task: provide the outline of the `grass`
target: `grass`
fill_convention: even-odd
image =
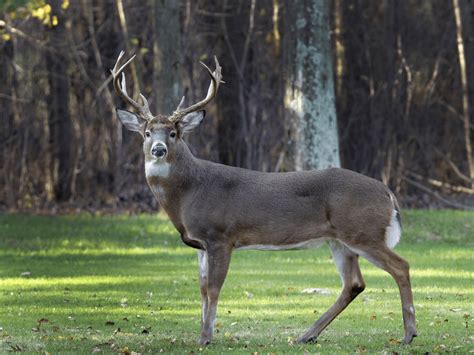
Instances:
[[[368,288],[321,335],[316,345],[298,345],[293,343],[334,301],[340,289],[340,281],[327,248],[278,252],[242,251],[234,253],[230,271],[221,295],[215,341],[209,348],[197,345],[200,323],[200,296],[197,279],[197,259],[194,250],[183,245],[167,218],[157,216],[79,216],[47,217],[0,214],[0,351],[63,352],[135,352],[218,353],[231,350],[245,353],[334,352],[467,352],[473,350],[474,259],[474,213],[453,211],[406,211],[404,215],[404,236],[396,250],[410,262],[419,336],[409,348],[399,343],[403,333],[399,295],[393,278],[363,260],[361,266]],[[304,294],[300,291],[310,287],[326,288],[331,295]],[[30,276],[19,275],[30,271]]]

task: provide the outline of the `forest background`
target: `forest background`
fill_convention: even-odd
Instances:
[[[145,182],[140,137],[122,129],[115,115],[115,107],[125,107],[113,92],[109,73],[120,51],[138,55],[128,74],[129,90],[136,98],[141,91],[149,98],[153,112],[171,113],[184,93],[189,102],[196,102],[205,95],[209,80],[198,61],[213,65],[211,56],[216,55],[222,65],[225,82],[199,130],[188,138],[194,152],[200,158],[261,171],[289,171],[299,167],[295,157],[302,147],[295,134],[314,134],[295,130],[286,95],[294,83],[289,68],[295,55],[292,29],[302,12],[297,2],[278,0],[200,1],[62,0],[2,0],[0,6],[0,210],[32,210],[52,213],[82,210],[154,210],[158,208]],[[320,54],[331,63],[329,75],[332,82],[337,122],[332,133],[317,125],[318,134],[328,137],[335,133],[335,143],[341,166],[381,180],[395,192],[404,206],[474,208],[474,168],[472,146],[474,113],[474,0],[409,0],[405,1],[335,0],[324,2],[322,26],[298,33],[303,37],[328,34],[330,46],[319,46]]]

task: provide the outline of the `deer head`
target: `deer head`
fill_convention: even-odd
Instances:
[[[174,150],[178,142],[182,142],[183,134],[191,131],[200,124],[205,115],[204,106],[212,100],[216,95],[222,78],[220,65],[216,57],[214,57],[216,67],[213,72],[205,63],[200,62],[209,73],[211,80],[206,97],[202,100],[184,109],[184,95],[175,111],[170,115],[159,114],[155,116],[150,111],[148,102],[144,95],[140,94],[141,105],[129,96],[126,89],[126,81],[124,71],[127,66],[131,63],[135,56],[133,56],[121,66],[119,66],[125,52],[121,51],[114,67],[111,71],[113,79],[113,84],[116,92],[123,100],[131,105],[138,113],[134,113],[126,110],[117,109],[117,116],[125,127],[130,130],[140,133],[144,139],[143,148],[146,163],[162,164],[169,163],[170,157],[174,156]]]

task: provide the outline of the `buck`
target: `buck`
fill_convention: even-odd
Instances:
[[[125,127],[142,135],[146,179],[152,192],[168,215],[186,245],[198,249],[199,279],[202,299],[200,344],[209,344],[212,339],[219,295],[226,276],[233,251],[247,249],[270,250],[283,250],[315,247],[325,241],[329,243],[332,255],[343,284],[342,291],[336,301],[298,340],[303,343],[316,341],[320,333],[366,288],[357,259],[361,256],[392,275],[400,290],[405,335],[403,343],[410,343],[416,335],[416,321],[409,275],[409,264],[391,250],[399,241],[401,233],[400,210],[394,194],[381,182],[354,172],[337,168],[323,170],[277,173],[264,173],[219,164],[194,157],[182,136],[197,127],[206,115],[203,109],[216,95],[222,79],[221,68],[216,57],[214,72],[202,62],[211,79],[207,95],[203,100],[184,109],[184,97],[171,115],[152,115],[146,98],[140,93],[141,105],[127,94],[124,71],[134,57],[119,66],[125,52],[121,52],[112,71],[113,83],[116,93],[138,113],[117,109],[117,116]]]

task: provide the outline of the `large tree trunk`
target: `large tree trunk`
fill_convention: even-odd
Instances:
[[[49,153],[52,159],[50,160],[53,179],[54,181],[54,194],[57,201],[64,201],[70,198],[71,194],[71,184],[73,163],[72,158],[73,134],[72,124],[69,112],[69,83],[67,70],[68,68],[68,52],[62,49],[66,41],[65,35],[66,31],[65,18],[59,15],[59,24],[48,29],[49,39],[49,44],[52,48],[47,51],[46,59],[46,63],[48,71],[49,93],[47,100],[49,112]],[[53,13],[60,14],[62,1],[57,0],[51,2]]]
[[[179,64],[179,57],[181,53],[179,9],[179,2],[172,0],[160,0],[154,2],[153,8],[154,14],[153,18],[154,22],[153,55],[153,86],[157,113],[170,114],[175,110],[180,99],[180,93]]]
[[[285,105],[287,116],[291,126],[294,161],[296,170],[311,169],[322,169],[336,166],[340,166],[333,72],[329,26],[330,11],[329,0],[295,2],[287,7],[285,42],[286,58],[286,78]]]

